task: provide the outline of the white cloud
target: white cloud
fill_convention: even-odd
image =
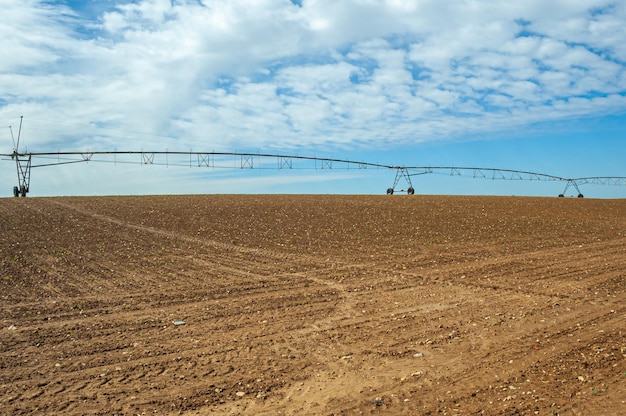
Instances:
[[[287,0],[136,0],[99,8],[96,18],[71,10],[61,2],[1,0],[0,35],[4,40],[0,55],[0,119],[13,119],[20,115],[50,122],[49,133],[31,139],[31,144],[58,146],[65,139],[67,148],[93,141],[100,146],[150,146],[150,140],[165,146],[240,148],[348,147],[354,142],[363,147],[381,142],[399,145],[416,140],[432,140],[511,128],[537,122],[625,112],[626,6],[601,0],[500,2],[481,0],[458,2],[394,0],[303,0],[300,7]],[[89,128],[55,129],[54,122],[94,125],[118,131]],[[38,128],[45,132],[45,122],[38,122]]]

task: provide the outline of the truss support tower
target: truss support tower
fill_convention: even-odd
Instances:
[[[392,186],[386,190],[388,195],[393,195],[396,190],[396,188],[401,179],[405,180],[408,186],[406,191],[408,195],[413,195],[415,191],[412,185],[408,168],[404,167],[398,167],[396,170],[396,174],[394,182]],[[404,191],[402,188],[401,192]]]
[[[577,180],[569,179],[567,182],[564,190],[563,193],[559,194],[559,197],[564,197],[566,193],[570,186],[574,187],[576,190],[578,194],[577,195],[578,198],[583,198],[584,196],[581,192],[576,181]]]
[[[13,153],[12,157],[16,162],[18,181],[18,185],[13,187],[13,193],[14,197],[26,197],[29,191],[31,171],[31,167],[32,155],[21,155],[17,153]]]

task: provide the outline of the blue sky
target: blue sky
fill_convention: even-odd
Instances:
[[[22,150],[37,151],[135,150],[156,151],[229,151],[294,154],[403,165],[487,167],[533,171],[567,177],[626,175],[626,5],[623,1],[580,0],[506,2],[482,0],[451,1],[421,0],[84,0],[0,0],[0,125],[16,128],[24,115]],[[261,169],[251,171],[131,165],[118,163],[93,163],[33,169],[30,195],[80,195],[206,193],[382,193],[394,182],[394,170],[359,170]],[[417,194],[557,195],[565,184],[478,180],[437,175],[413,177]],[[16,183],[15,164],[0,161],[0,196],[10,196]],[[585,196],[626,198],[626,187],[584,185]],[[0,133],[0,153],[12,152],[10,130]]]

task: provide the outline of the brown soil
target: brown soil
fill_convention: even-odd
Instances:
[[[541,198],[410,196],[232,196],[16,198],[0,199],[0,414],[315,414],[361,414],[626,415],[626,200]]]

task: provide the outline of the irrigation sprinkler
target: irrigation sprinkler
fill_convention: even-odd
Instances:
[[[395,176],[392,186],[386,189],[387,195],[393,195],[399,192],[406,192],[409,196],[416,193],[410,177],[435,173],[483,179],[520,181],[554,181],[565,182],[565,190],[558,196],[563,198],[570,187],[576,189],[579,198],[584,198],[579,185],[592,184],[626,186],[626,177],[614,176],[569,178],[542,173],[517,170],[477,167],[441,166],[400,166],[343,159],[266,153],[226,152],[163,151],[83,151],[29,152],[20,150],[23,117],[20,117],[20,125],[16,141],[13,131],[9,125],[13,142],[13,152],[0,155],[9,158],[16,163],[18,185],[13,187],[13,196],[26,197],[30,190],[31,170],[35,168],[93,161],[119,163],[118,157],[123,155],[138,158],[133,161],[125,162],[145,165],[182,166],[194,167],[193,161],[197,159],[197,167],[237,169],[241,170],[266,169],[288,170],[301,168],[297,164],[306,164],[307,168],[317,170],[357,169],[380,169],[395,170]],[[49,161],[46,163],[33,164],[33,159]],[[113,156],[113,160],[101,160],[96,158]],[[404,183],[407,189],[399,188],[399,183]],[[176,157],[183,162],[176,163]]]

